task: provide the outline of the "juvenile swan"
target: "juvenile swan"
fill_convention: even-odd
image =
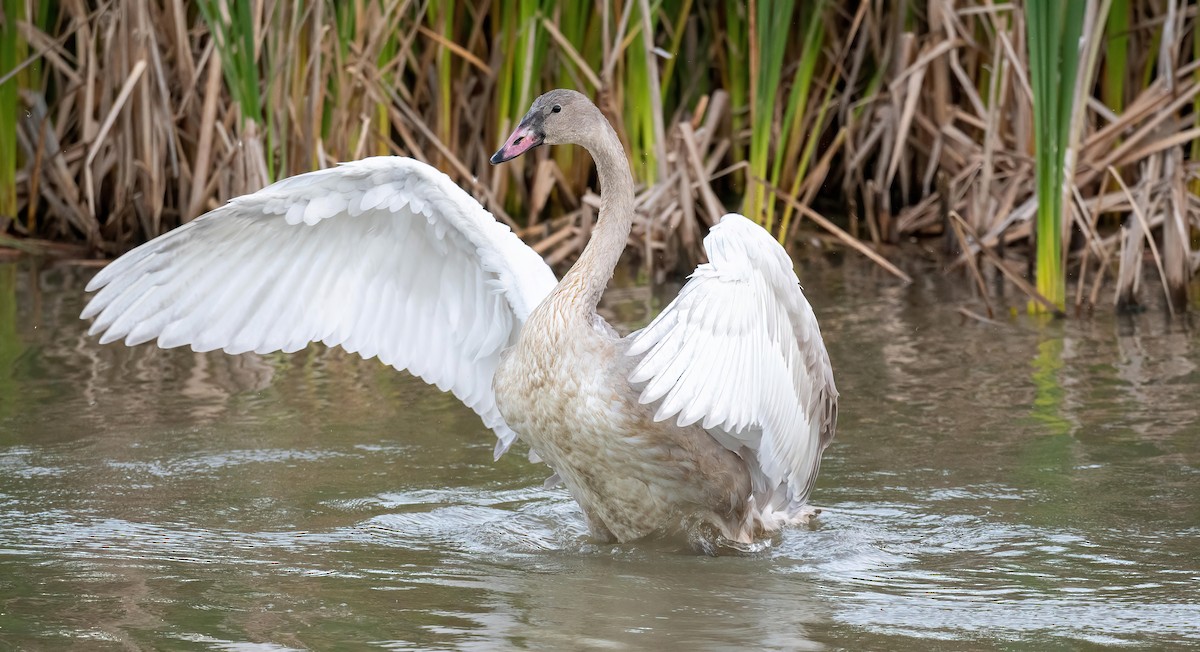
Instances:
[[[498,435],[497,458],[519,437],[555,471],[547,485],[561,481],[579,504],[595,539],[624,542],[664,533],[712,534],[741,544],[809,517],[808,501],[824,450],[835,434],[838,396],[819,326],[784,250],[760,227],[740,215],[727,214],[703,241],[710,262],[699,265],[676,299],[647,327],[622,339],[595,311],[626,243],[633,217],[633,184],[627,159],[613,128],[585,95],[556,89],[540,96],[491,162],[502,163],[543,144],[579,144],[596,162],[602,191],[599,219],[580,258],[559,283],[543,260],[443,173],[409,158],[377,157],[292,177],[231,202],[120,257],[94,277],[86,290],[98,291],[81,314],[102,343],[123,339],[128,346],[154,340],[163,349],[188,344],[194,351],[297,351],[315,340],[380,360],[455,394]]]

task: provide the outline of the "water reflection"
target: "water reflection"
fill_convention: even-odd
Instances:
[[[1200,512],[1196,346],[1188,323],[1153,316],[1043,323],[1021,319],[991,325],[962,319],[955,310],[970,294],[929,280],[904,288],[853,265],[813,265],[802,278],[825,328],[843,396],[842,421],[814,495],[825,512],[815,527],[788,531],[755,556],[700,558],[663,544],[597,546],[565,492],[540,488],[547,470],[512,455],[492,464],[490,433],[457,401],[376,363],[314,347],[293,356],[235,356],[96,345],[75,317],[82,306],[80,289],[92,269],[0,264],[0,646],[248,649],[427,648],[901,649],[1194,644],[1200,615]],[[663,296],[636,289],[606,306],[607,313],[636,326],[663,304]]]

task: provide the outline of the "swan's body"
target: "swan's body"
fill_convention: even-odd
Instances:
[[[104,343],[122,338],[131,345],[155,339],[164,348],[189,343],[194,350],[292,351],[316,340],[380,359],[455,394],[498,434],[497,457],[519,436],[552,468],[581,506],[595,538],[624,541],[706,525],[732,541],[749,542],[755,536],[807,518],[806,501],[836,423],[837,395],[821,334],[785,253],[764,230],[739,215],[727,215],[704,241],[710,262],[700,266],[675,301],[646,328],[623,339],[594,311],[627,240],[632,218],[632,178],[618,138],[596,108],[577,92],[555,90],[541,97],[492,162],[507,160],[543,142],[584,145],[596,160],[602,191],[600,217],[587,248],[560,283],[541,259],[441,172],[409,159],[379,157],[293,177],[232,202],[125,255],[100,272],[87,288],[100,291],[83,311]]]
[[[583,509],[593,535],[602,540],[634,541],[658,530],[704,522],[718,524],[725,536],[735,539],[746,520],[745,498],[751,494],[750,475],[744,462],[698,426],[679,427],[671,421],[654,421],[654,408],[640,403],[628,380],[635,363],[627,354],[629,344],[604,324],[581,317],[566,298],[554,295],[533,312],[517,345],[502,356],[495,383],[498,406],[506,420],[553,469]]]

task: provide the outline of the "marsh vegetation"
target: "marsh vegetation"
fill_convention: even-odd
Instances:
[[[598,204],[590,160],[565,147],[501,169],[486,160],[536,95],[549,87],[570,86],[591,95],[618,125],[639,182],[638,218],[630,243],[654,271],[690,271],[707,228],[726,210],[742,210],[794,249],[828,244],[857,251],[900,279],[948,270],[978,290],[979,312],[994,312],[988,278],[1014,286],[1036,311],[1069,312],[1101,306],[1137,307],[1150,293],[1165,294],[1170,311],[1186,308],[1189,279],[1200,260],[1192,246],[1200,212],[1200,36],[1195,5],[1177,0],[1075,0],[1066,3],[914,2],[695,2],[691,0],[609,0],[582,12],[552,1],[468,2],[445,0],[254,1],[3,0],[0,55],[0,245],[37,249],[39,239],[79,245],[74,254],[110,256],[193,218],[229,198],[289,175],[371,155],[403,154],[430,162],[453,177],[554,264],[571,260],[587,240]],[[1153,267],[1157,281],[1141,288],[1144,266]],[[913,267],[894,264],[905,257],[937,262]]]

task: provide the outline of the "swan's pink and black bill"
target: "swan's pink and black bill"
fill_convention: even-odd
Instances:
[[[491,164],[498,164],[512,159],[542,144],[545,136],[541,133],[540,125],[534,125],[534,121],[527,119],[522,121],[502,146],[490,159]]]

